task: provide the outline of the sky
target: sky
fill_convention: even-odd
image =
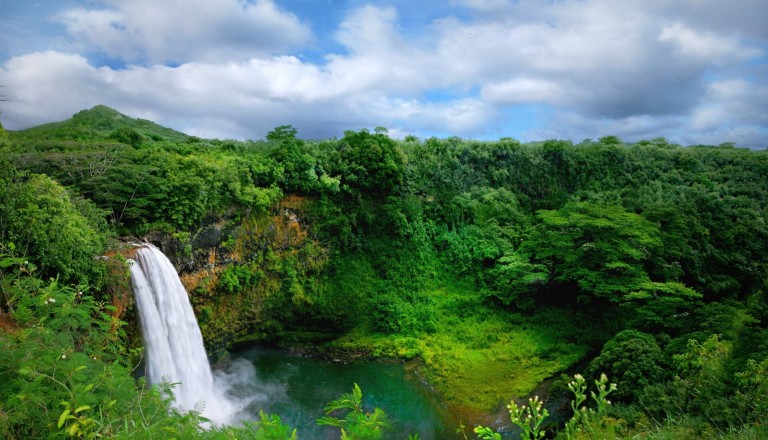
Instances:
[[[76,112],[102,103],[132,117],[148,119],[189,134],[207,138],[261,139],[274,127],[292,124],[303,138],[322,139],[343,136],[344,131],[386,127],[391,137],[448,137],[483,140],[511,137],[525,142],[552,139],[584,140],[613,135],[630,142],[661,137],[682,145],[731,143],[760,150],[768,146],[768,1],[762,0],[325,0],[0,0],[0,122],[11,131],[69,118]]]

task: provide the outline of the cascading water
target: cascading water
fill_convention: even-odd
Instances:
[[[158,384],[164,381],[177,384],[173,390],[176,407],[183,410],[201,410],[201,415],[217,425],[228,425],[257,417],[259,410],[286,413],[304,438],[329,438],[323,428],[316,425],[315,420],[323,415],[323,405],[349,389],[350,384],[360,381],[364,388],[382,396],[392,396],[395,400],[388,412],[401,407],[402,419],[413,418],[408,428],[401,428],[403,433],[418,430],[422,439],[451,438],[453,422],[443,422],[448,429],[439,424],[443,418],[426,410],[430,405],[421,394],[404,380],[405,372],[393,373],[394,365],[359,364],[346,367],[322,364],[316,360],[295,358],[282,354],[277,359],[278,365],[271,365],[270,355],[258,350],[249,350],[247,356],[241,356],[230,363],[226,371],[211,370],[204,347],[202,337],[187,294],[172,264],[160,250],[149,244],[142,244],[130,266],[135,297],[145,344],[146,374],[150,383]],[[252,359],[263,357],[259,362],[265,370],[265,377],[258,380]]]
[[[173,390],[176,406],[183,410],[201,410],[202,415],[217,424],[229,424],[237,421],[237,414],[247,402],[227,396],[226,387],[231,385],[232,380],[216,380],[209,364],[201,333],[186,292],[173,265],[159,249],[149,244],[144,244],[137,252],[135,261],[130,264],[133,286],[145,344],[146,362],[146,373],[150,383],[158,384],[164,381],[177,384]],[[228,375],[219,373],[220,378]],[[246,370],[245,375],[252,374]]]

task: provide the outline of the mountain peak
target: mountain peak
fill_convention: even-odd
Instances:
[[[112,108],[104,105],[96,105],[90,109],[81,111],[73,115],[70,119],[79,125],[84,125],[97,130],[112,130],[117,128],[121,128],[132,119]]]
[[[180,140],[186,140],[189,136],[181,132],[160,125],[145,119],[133,118],[105,105],[97,105],[89,109],[83,110],[76,113],[69,119],[62,121],[45,124],[16,132],[17,139],[63,139],[79,140],[103,138],[118,129],[132,129],[141,135],[155,139]]]

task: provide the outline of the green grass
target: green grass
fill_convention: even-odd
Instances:
[[[557,328],[539,323],[537,316],[525,317],[488,308],[481,303],[479,293],[466,284],[459,283],[429,290],[426,294],[432,299],[437,324],[435,332],[412,335],[372,333],[368,324],[359,326],[351,332],[329,344],[332,348],[365,349],[378,356],[409,359],[418,358],[424,362],[426,377],[449,405],[464,413],[485,413],[493,411],[509,400],[527,395],[545,380],[570,367],[587,355],[587,345],[565,342],[564,325]]]

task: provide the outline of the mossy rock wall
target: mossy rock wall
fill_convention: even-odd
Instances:
[[[312,310],[318,277],[328,261],[329,251],[310,233],[303,216],[304,210],[310,202],[300,197],[290,195],[270,211],[262,214],[228,218],[211,219],[194,233],[170,233],[154,232],[142,238],[158,246],[174,264],[189,295],[211,358],[216,359],[239,338],[256,333],[268,337],[296,324],[297,317],[296,310]]]

